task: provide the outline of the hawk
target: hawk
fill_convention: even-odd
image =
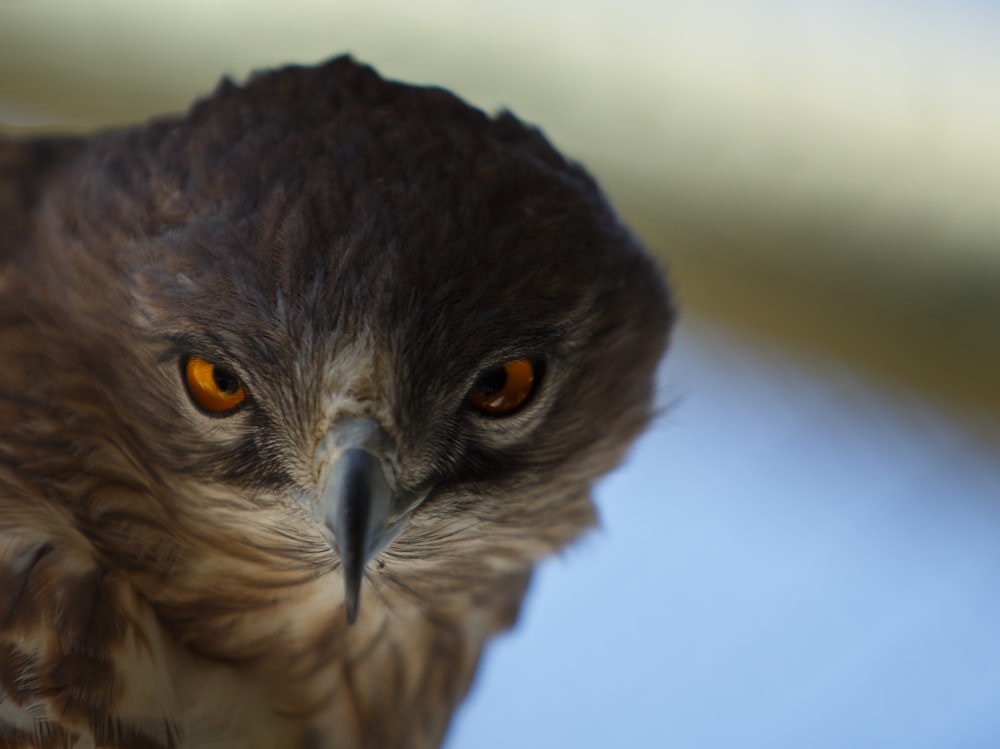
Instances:
[[[590,176],[508,112],[490,118],[442,89],[390,83],[347,57],[315,67],[292,67],[255,75],[244,87],[226,81],[185,115],[92,136],[0,140],[0,747],[316,747],[438,747],[487,641],[514,621],[534,565],[594,523],[590,484],[613,466],[650,418],[654,371],[674,321],[672,302],[655,265],[615,216]]]

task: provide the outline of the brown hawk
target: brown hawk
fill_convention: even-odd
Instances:
[[[373,70],[341,57],[324,65],[257,74],[244,88],[226,82],[186,115],[92,136],[0,141],[0,747],[433,747],[438,745],[488,638],[512,624],[534,564],[592,524],[591,482],[616,464],[649,417],[653,374],[674,317],[669,297],[650,259],[617,221],[592,179],[509,113],[490,118],[443,90],[383,81]]]

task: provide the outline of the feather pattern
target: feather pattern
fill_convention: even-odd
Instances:
[[[363,65],[341,57],[315,68],[289,68],[257,75],[243,88],[226,81],[185,115],[85,138],[0,140],[0,703],[0,747],[310,747],[438,747],[490,636],[513,625],[535,562],[571,541],[595,521],[589,486],[616,463],[649,418],[653,375],[675,315],[659,272],[616,218],[591,178],[508,112],[491,119],[443,90],[387,82]],[[318,455],[330,429],[353,418],[375,423],[390,445],[384,460],[408,521],[365,568],[359,617],[349,625],[337,543],[322,520]],[[481,373],[519,356],[545,363],[527,405],[500,419],[475,412],[465,397]],[[221,417],[200,410],[186,391],[182,363],[195,355],[233,372],[248,394],[246,403]]]

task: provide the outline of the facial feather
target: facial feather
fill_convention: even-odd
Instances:
[[[0,420],[10,426],[0,438],[0,579],[27,593],[0,599],[0,741],[47,746],[44,735],[101,737],[111,747],[142,736],[156,746],[437,746],[490,635],[512,624],[534,562],[573,540],[594,521],[589,485],[617,463],[649,417],[654,372],[675,315],[662,280],[646,253],[620,224],[590,176],[508,112],[491,119],[444,91],[385,82],[370,69],[340,57],[322,66],[263,73],[242,88],[226,82],[186,115],[88,138],[0,144],[0,262],[0,317]],[[367,511],[383,480],[392,504],[367,523],[392,527],[363,561],[359,611],[352,625],[342,527],[327,505],[340,491],[360,492],[348,507]],[[512,359],[529,362],[534,376],[523,404],[500,416],[478,410],[467,394]],[[233,410],[211,414],[193,398],[183,364],[193,355],[219,369],[246,394]],[[352,451],[360,467],[343,486],[326,487],[330,466]],[[91,609],[108,627],[92,629],[80,624]],[[40,554],[46,565],[25,577],[25,563]]]

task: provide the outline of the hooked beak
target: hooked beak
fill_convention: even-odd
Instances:
[[[345,605],[348,622],[353,624],[357,616],[362,578],[367,563],[402,531],[412,511],[419,502],[405,503],[400,496],[389,455],[393,447],[391,439],[374,421],[367,419],[347,419],[336,424],[318,445],[316,458],[320,467],[319,476],[320,504],[326,524],[333,531],[336,550],[341,562],[345,592]]]

